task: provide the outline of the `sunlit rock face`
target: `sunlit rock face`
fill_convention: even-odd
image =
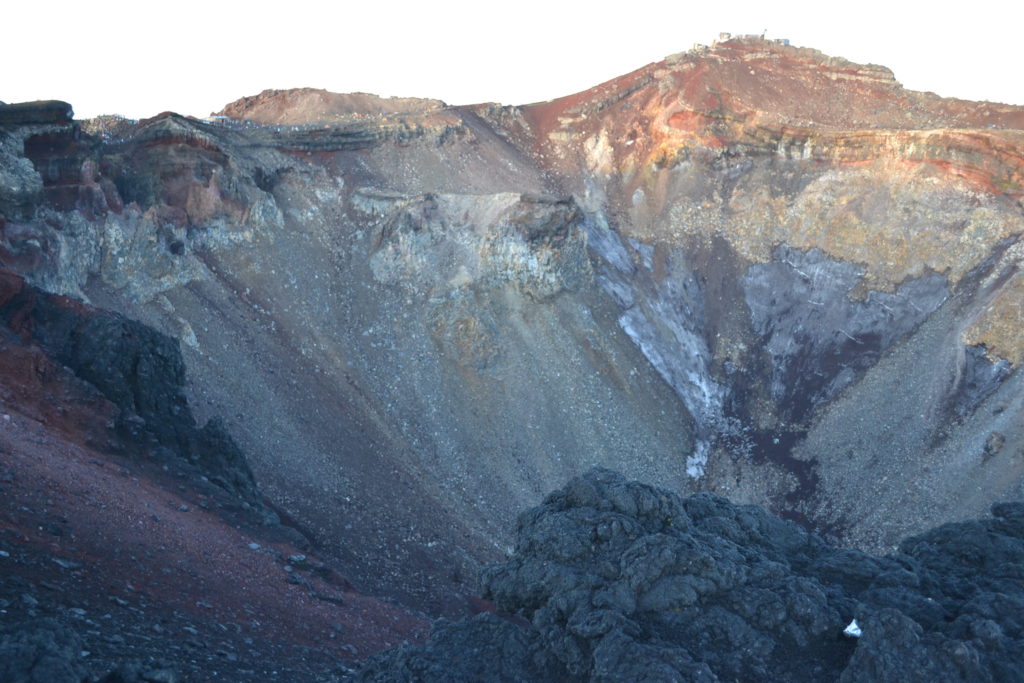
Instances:
[[[196,419],[217,416],[247,456],[260,489],[347,571],[354,583],[434,612],[458,613],[479,563],[503,556],[515,515],[572,476],[598,465],[681,492],[706,490],[757,503],[850,545],[877,551],[936,523],[980,515],[996,500],[1022,495],[1021,307],[1024,216],[1024,108],[945,99],[904,90],[887,70],[749,38],[675,56],[571,97],[525,107],[450,107],[437,101],[336,95],[315,90],[269,91],[231,104],[212,122],[165,114],[143,121],[0,121],[0,260],[36,286],[118,311],[180,340]]]
[[[762,503],[846,541],[879,550],[890,547],[900,532],[914,531],[921,514],[943,522],[952,500],[977,500],[978,487],[995,497],[1020,495],[1021,459],[984,444],[1000,443],[1005,429],[1019,433],[1021,415],[1007,418],[1008,407],[1019,405],[1016,373],[1023,336],[1008,327],[1021,311],[1019,243],[1024,224],[1021,150],[1024,108],[944,99],[903,89],[889,71],[759,39],[739,39],[671,57],[577,95],[526,107],[481,110],[573,193],[587,217],[598,281],[623,312],[618,321],[694,416],[696,441],[687,467],[702,487]],[[913,522],[897,512],[911,506]]]

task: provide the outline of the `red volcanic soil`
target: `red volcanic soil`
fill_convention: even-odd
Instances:
[[[430,625],[426,619],[379,600],[355,593],[344,579],[303,547],[301,534],[261,525],[255,515],[242,509],[232,497],[185,465],[161,464],[145,455],[133,457],[110,428],[115,407],[12,329],[15,325],[0,327],[0,624],[30,625],[47,616],[74,629],[84,640],[83,661],[98,675],[129,659],[167,665],[191,681],[223,677],[232,680],[305,680],[350,670],[349,662],[403,642],[423,640]]]
[[[524,108],[527,119],[545,132],[558,127],[560,118],[581,114],[608,117],[603,112],[618,103],[629,100],[629,109],[642,102],[646,113],[655,102],[667,111],[720,115],[724,112],[763,124],[802,126],[823,130],[878,129],[906,130],[951,128],[1024,129],[1024,107],[937,97],[934,93],[906,90],[887,68],[875,65],[860,65],[810,49],[794,47],[756,38],[729,40],[701,53],[689,53],[671,57],[577,94]]]
[[[758,38],[729,40],[701,52],[677,55],[568,97],[524,107],[521,114],[532,136],[532,149],[540,161],[570,173],[578,172],[572,158],[585,138],[603,134],[614,150],[613,168],[634,168],[671,163],[682,149],[777,155],[842,165],[881,160],[930,164],[985,191],[1024,197],[1024,160],[1019,151],[1024,140],[1024,107],[944,98],[931,93],[906,90],[885,67],[856,64],[809,49],[793,47]],[[563,152],[550,155],[565,142]]]

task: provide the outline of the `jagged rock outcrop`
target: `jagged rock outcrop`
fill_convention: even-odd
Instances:
[[[817,537],[754,506],[738,506],[709,493],[683,498],[669,491],[630,481],[610,471],[594,470],[568,483],[518,520],[515,552],[506,562],[485,569],[482,578],[483,593],[514,618],[489,616],[437,627],[428,646],[407,646],[370,661],[357,680],[731,680],[850,681],[1011,680],[1019,674],[1019,652],[1024,636],[1023,604],[1024,504],[995,505],[992,519],[944,526],[903,542],[898,553],[881,558],[828,545]]]
[[[375,238],[379,246],[369,262],[374,276],[380,282],[401,286],[432,299],[441,298],[475,284],[491,288],[510,282],[534,301],[550,299],[564,290],[575,291],[588,280],[591,274],[579,209],[572,200],[555,200],[510,194],[469,196],[429,195],[405,199],[371,194],[358,196],[369,213],[382,215],[382,224]]]
[[[0,227],[6,230],[7,220],[33,215],[42,196],[43,184],[41,176],[35,170],[30,160],[24,156],[22,140],[18,137],[0,128],[0,184],[0,216],[2,216]]]

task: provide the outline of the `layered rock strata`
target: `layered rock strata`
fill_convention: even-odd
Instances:
[[[995,502],[1020,496],[1024,476],[1021,361],[1022,108],[951,100],[903,89],[888,71],[752,38],[668,58],[580,94],[526,107],[449,107],[435,101],[393,100],[309,91],[272,91],[230,105],[210,122],[166,114],[142,121],[0,123],[0,261],[35,286],[119,312],[179,341],[189,380],[183,388],[198,424],[222,414],[222,427],[247,454],[258,486],[359,584],[431,611],[460,614],[476,567],[503,555],[512,518],[561,482],[595,465],[685,492],[708,490],[765,506],[847,544],[877,551],[891,551],[900,538],[939,523],[982,514]]]

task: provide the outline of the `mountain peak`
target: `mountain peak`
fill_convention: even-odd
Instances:
[[[577,94],[529,107],[535,112],[533,118],[549,129],[580,116],[625,119],[645,116],[684,127],[703,118],[742,120],[826,130],[887,129],[1024,129],[1024,107],[954,99],[905,89],[886,66],[859,64],[809,48],[796,47],[783,42],[748,36],[730,39],[676,54]]]

